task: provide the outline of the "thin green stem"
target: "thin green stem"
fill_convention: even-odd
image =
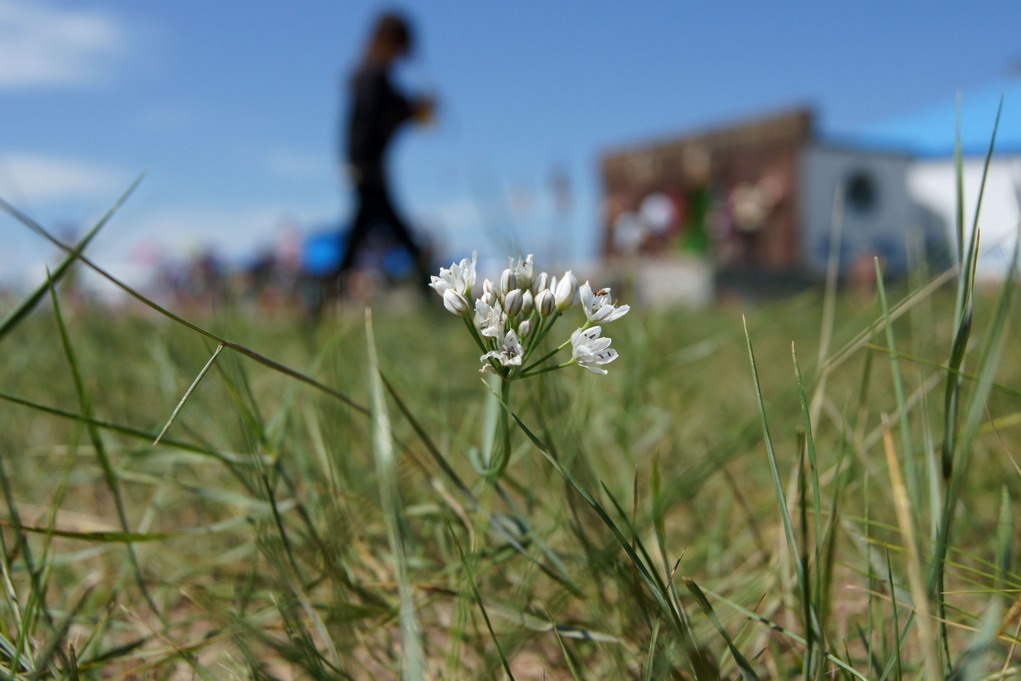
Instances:
[[[483,353],[487,352],[489,349],[486,345],[475,326],[472,320],[466,315],[461,318],[462,319],[476,343]]]
[[[511,450],[510,427],[509,414],[508,416],[511,381],[504,377],[501,382],[501,408],[499,421],[499,425],[501,441],[501,449],[496,459],[496,464],[492,471],[492,479],[498,479],[506,469],[510,459]]]
[[[553,321],[545,319],[536,308],[532,314],[536,321],[535,326],[528,340],[525,353],[526,358],[531,355],[541,338],[545,336],[547,330]]]
[[[556,348],[535,362],[522,369],[518,376],[519,378],[528,375],[536,375],[534,374],[528,374],[531,370],[547,361],[569,345],[571,342],[569,338]]]
[[[553,327],[556,321],[562,314],[559,310],[553,313],[549,318],[545,319],[545,323],[541,325],[541,329],[534,335],[534,339],[531,343],[525,356],[526,360],[539,345]]]
[[[560,364],[548,366],[531,373],[521,374],[516,378],[527,378],[540,375],[546,373],[568,367],[576,363],[572,360]]]

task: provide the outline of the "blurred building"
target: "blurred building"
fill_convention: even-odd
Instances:
[[[977,275],[979,279],[996,280],[1006,275],[1021,223],[1021,77],[1016,77],[966,91],[958,98],[950,98],[848,135],[854,145],[877,151],[895,149],[905,151],[911,158],[906,180],[909,196],[933,217],[946,225],[952,244],[957,240],[957,166],[955,155],[958,121],[960,129],[961,168],[964,186],[964,237],[970,238],[981,190],[981,207],[978,224],[981,234]],[[996,125],[996,133],[992,156],[986,172],[986,159]],[[998,126],[995,119],[1002,99],[1002,110]]]
[[[810,109],[803,108],[612,151],[603,156],[601,168],[604,192],[602,253],[609,267],[628,270],[642,298],[674,297],[696,303],[729,292],[747,295],[793,290],[823,278],[832,256],[842,279],[871,278],[875,256],[882,260],[887,276],[899,276],[924,259],[937,268],[948,265],[955,250],[956,222],[954,143],[956,107],[951,103],[881,126],[845,135],[820,134]],[[988,177],[981,222],[984,245],[980,267],[989,276],[1003,276],[1018,224],[1021,195],[1021,80],[1008,89],[966,96],[961,123],[970,130],[963,143],[967,215],[972,216],[1000,92],[1015,103],[1012,115],[1001,120],[997,141],[998,151]],[[662,284],[671,274],[686,277],[688,291]],[[692,284],[692,272],[701,272],[702,285]]]

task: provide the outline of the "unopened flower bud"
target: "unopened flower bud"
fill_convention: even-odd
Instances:
[[[578,294],[578,281],[572,271],[568,270],[560,281],[557,282],[555,290],[555,299],[556,309],[562,312],[569,308],[576,301]]]
[[[532,329],[530,320],[526,319],[519,324],[518,329],[518,336],[522,338],[527,337]]]
[[[530,315],[534,306],[534,298],[532,292],[528,289],[524,289],[522,297],[522,302],[520,314],[525,317]]]
[[[546,272],[542,272],[532,280],[531,290],[535,296],[538,296],[540,292],[548,288],[549,276]]]
[[[523,302],[523,293],[517,288],[511,290],[506,294],[504,302],[504,309],[508,316],[515,316],[521,311]]]
[[[543,289],[537,296],[535,302],[535,306],[538,310],[541,316],[545,318],[552,315],[556,307],[554,295],[549,289]]]
[[[513,270],[507,267],[502,273],[500,279],[500,286],[499,291],[501,295],[506,296],[509,292],[518,288],[517,280],[517,276]]]
[[[483,292],[480,298],[489,305],[492,306],[495,302],[497,300],[495,287],[492,281],[487,278],[483,281],[482,290]]]
[[[443,300],[444,306],[448,311],[456,316],[463,317],[469,312],[469,304],[464,295],[453,289],[447,289],[443,294]]]

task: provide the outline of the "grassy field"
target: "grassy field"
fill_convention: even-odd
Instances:
[[[183,321],[134,303],[117,315],[62,305],[60,295],[42,287],[33,315],[12,304],[0,329],[0,481],[3,487],[0,673],[19,678],[675,678],[1012,678],[1020,673],[1021,600],[1014,527],[1021,470],[1015,460],[1021,414],[1021,327],[1011,307],[1012,288],[974,291],[954,272],[907,281],[871,297],[826,297],[821,290],[755,307],[690,311],[634,309],[609,329],[620,358],[600,377],[573,366],[515,384],[506,404],[511,447],[501,475],[485,467],[500,447],[500,392],[479,373],[478,347],[438,302],[426,309],[394,309],[379,299],[370,325],[360,309],[347,309],[314,327],[290,319],[265,319],[226,307],[213,316]]]

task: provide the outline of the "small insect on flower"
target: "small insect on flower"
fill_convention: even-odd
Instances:
[[[601,337],[601,325],[620,319],[630,311],[629,305],[616,305],[608,288],[595,290],[587,280],[582,286],[570,269],[559,278],[535,270],[533,255],[511,259],[497,280],[483,279],[475,294],[477,253],[441,270],[429,284],[442,297],[445,308],[451,313],[465,320],[481,355],[482,371],[496,373],[508,385],[514,381],[577,365],[592,373],[604,375],[608,372],[603,367],[618,358],[618,353],[610,347],[611,339]],[[550,335],[558,321],[577,305],[581,307],[586,319],[583,326],[557,345]],[[565,362],[555,359],[557,354],[572,347],[572,358]],[[543,358],[534,360],[536,352]]]
[[[523,289],[529,289],[533,282],[534,270],[534,258],[532,254],[528,254],[523,261],[521,258],[509,258],[509,264],[515,275],[517,286]]]
[[[621,318],[631,309],[628,305],[617,306],[613,304],[610,288],[603,288],[595,293],[587,280],[579,289],[579,295],[581,306],[588,320],[596,324],[605,324]]]
[[[618,358],[617,352],[610,347],[611,339],[607,337],[601,337],[601,326],[594,326],[586,329],[580,328],[574,331],[571,338],[573,361],[592,373],[600,375],[606,375],[608,370],[600,368]]]

